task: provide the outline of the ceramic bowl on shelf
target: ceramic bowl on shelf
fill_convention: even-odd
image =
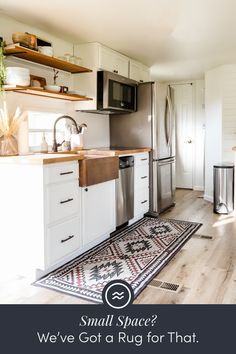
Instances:
[[[38,49],[40,53],[45,55],[52,56],[53,56],[53,48],[50,46],[39,46]]]
[[[30,73],[29,69],[20,67],[7,67],[6,70],[6,84],[9,85],[30,86]]]
[[[59,93],[60,91],[60,86],[54,85],[46,85],[45,88],[46,90],[55,92]]]

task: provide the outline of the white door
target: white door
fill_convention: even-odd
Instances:
[[[193,143],[194,145],[193,136],[193,86],[190,84],[184,84],[182,85],[173,85],[175,90],[174,97],[175,108],[176,122],[176,188],[186,188],[193,189]]]

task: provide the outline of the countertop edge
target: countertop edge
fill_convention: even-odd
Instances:
[[[75,161],[79,161],[83,160],[87,158],[92,158],[111,157],[124,155],[141,153],[150,152],[151,148],[130,148],[119,149],[99,148],[97,149],[92,149],[86,150],[77,155],[72,153],[67,153],[61,154],[63,156],[55,156],[52,154],[45,154],[44,156],[35,154],[30,155],[6,156],[0,156],[0,164],[6,164],[35,165],[46,165],[56,163]]]

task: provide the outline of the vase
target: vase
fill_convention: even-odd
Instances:
[[[17,139],[12,135],[3,135],[0,139],[0,152],[1,156],[13,156],[18,155],[18,146]]]

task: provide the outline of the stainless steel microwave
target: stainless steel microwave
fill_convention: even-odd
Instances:
[[[101,113],[110,114],[118,114],[136,111],[137,105],[136,97],[137,93],[137,83],[132,80],[116,74],[106,71],[97,71],[97,111]]]

